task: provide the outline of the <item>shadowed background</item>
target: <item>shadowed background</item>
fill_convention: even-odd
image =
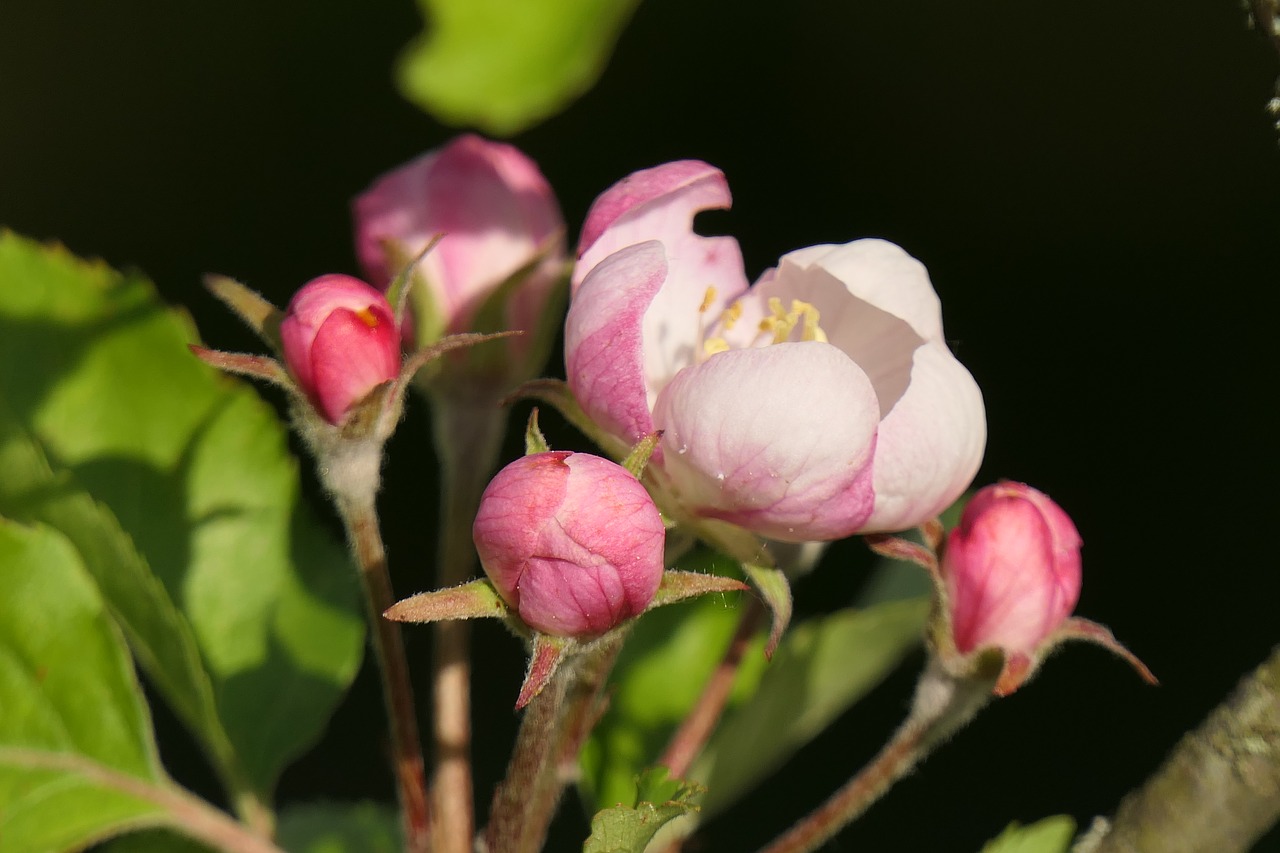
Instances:
[[[645,0],[598,86],[562,114],[513,140],[538,162],[559,194],[572,236],[595,194],[634,169],[688,156],[708,160],[726,171],[736,208],[704,224],[739,238],[753,277],[791,248],[876,235],[893,239],[925,263],[943,300],[949,341],[986,393],[991,441],[979,483],[1010,476],[1046,490],[1074,516],[1086,543],[1082,615],[1110,625],[1164,682],[1148,689],[1125,666],[1092,647],[1068,647],[1028,687],[995,705],[830,846],[834,849],[976,850],[1011,819],[1106,813],[1156,766],[1168,748],[1280,640],[1280,582],[1271,543],[1276,506],[1274,307],[1280,210],[1280,149],[1264,105],[1273,92],[1277,56],[1234,2],[914,3]],[[390,81],[393,58],[420,26],[412,4],[229,0],[219,4],[6,0],[0,7],[0,223],[33,237],[62,240],[76,253],[146,270],[170,301],[188,306],[207,341],[231,350],[256,346],[198,284],[207,270],[235,276],[280,303],[314,274],[354,270],[347,203],[375,176],[452,135],[397,96]],[[704,850],[731,851],[756,847],[812,807],[876,749],[906,709],[919,655],[735,812],[708,827]],[[391,797],[374,679],[364,672],[318,750],[284,775],[280,799]],[[398,593],[428,587],[436,503],[427,421],[418,405],[393,442],[383,505]],[[524,662],[517,644],[493,625],[476,630],[477,782],[482,811],[502,768],[516,719],[511,710]],[[802,614],[843,606],[857,590],[869,560],[857,542],[837,546],[824,566],[795,590]],[[163,751],[179,778],[211,794],[216,786],[172,719],[159,716]],[[586,821],[568,807],[550,849],[571,849]],[[410,653],[426,686],[427,631],[410,629]],[[553,444],[578,441],[544,415]],[[1276,831],[1258,849],[1280,849]]]

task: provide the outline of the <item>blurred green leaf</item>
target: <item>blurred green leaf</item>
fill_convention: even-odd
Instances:
[[[394,810],[381,804],[363,802],[359,803],[316,803],[289,807],[282,812],[277,834],[278,844],[291,853],[394,853],[403,849],[398,819]]]
[[[296,464],[286,451],[284,432],[271,410],[246,385],[217,375],[187,352],[195,336],[186,317],[161,305],[147,280],[0,232],[0,394],[17,425],[47,457],[47,494],[14,497],[33,518],[57,506],[65,523],[100,575],[114,559],[128,578],[103,587],[118,591],[136,582],[136,592],[157,608],[154,625],[132,620],[131,640],[146,634],[151,645],[170,628],[175,649],[138,650],[140,659],[178,710],[219,761],[216,738],[194,720],[205,719],[198,674],[190,672],[189,643],[140,573],[107,515],[91,511],[84,494],[109,509],[188,623],[212,686],[218,716],[253,789],[264,799],[284,765],[316,739],[362,658],[363,630],[356,579],[344,550],[321,530],[301,502]],[[175,698],[170,695],[185,680],[197,685],[195,696]],[[118,614],[126,605],[112,600]]]
[[[633,802],[636,777],[654,761],[699,694],[734,633],[744,601],[731,609],[723,596],[708,596],[650,611],[638,620],[628,637],[610,678],[610,704],[582,752],[582,791],[592,813],[601,806]],[[747,652],[730,702],[736,701],[753,691],[765,666],[762,637]],[[713,571],[712,559],[701,551],[691,560],[682,562],[681,568],[698,571]],[[721,559],[714,573],[727,575],[728,563]]]
[[[874,687],[920,642],[928,609],[927,599],[914,599],[881,604],[868,609],[842,611],[797,625],[787,634],[752,698],[728,713],[688,775],[707,785],[705,816],[719,812],[780,766],[794,751],[804,745]]]
[[[1023,827],[1016,822],[1010,824],[1000,836],[987,843],[982,849],[982,853],[1066,853],[1073,839],[1075,828],[1074,820],[1066,815],[1047,818],[1029,826]]]
[[[419,0],[428,30],[414,41],[400,59],[397,77],[404,95],[448,125],[474,125],[492,134],[509,136],[554,114],[592,87],[602,73],[614,45],[639,0],[524,0],[514,3],[503,0]]]
[[[591,823],[591,834],[583,849],[583,853],[642,853],[659,830],[670,821],[698,811],[698,803],[705,790],[701,786],[677,779],[668,779],[665,768],[651,768],[643,772],[634,782],[637,792],[632,808],[621,805],[601,811],[594,816]]]
[[[122,792],[128,782],[149,786],[165,784],[152,738],[151,721],[123,641],[72,545],[56,531],[42,526],[28,527],[0,518],[0,840],[6,853],[35,853],[76,848],[125,827],[158,821],[161,809],[137,795]]]
[[[212,853],[212,848],[169,829],[157,828],[134,832],[114,838],[99,847],[99,853]]]

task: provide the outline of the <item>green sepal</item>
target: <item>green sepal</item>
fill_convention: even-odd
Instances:
[[[765,657],[771,659],[790,621],[792,610],[792,598],[789,583],[784,572],[776,568],[748,563],[743,563],[743,569],[755,589],[759,592],[772,613],[770,632],[764,651]]]
[[[645,469],[662,436],[662,431],[655,431],[642,438],[620,464],[638,480],[642,478]]]
[[[550,406],[612,459],[624,459],[632,450],[625,443],[601,429],[588,417],[565,382],[557,379],[536,379],[525,383],[516,389],[502,402],[506,405],[525,399],[540,401]]]
[[[482,578],[450,588],[417,594],[398,602],[383,613],[383,617],[396,622],[426,623],[440,621],[480,618],[507,618],[512,612],[488,579]]]
[[[393,315],[398,327],[403,325],[407,303],[415,280],[415,272],[421,262],[438,244],[444,235],[439,233],[430,239],[425,247],[412,258],[407,258],[394,241],[386,241],[383,246],[386,255],[396,266],[399,270],[386,291],[386,297],[393,311]],[[438,320],[439,311],[431,311],[430,315],[440,329],[428,337],[418,338],[415,334],[415,343],[421,345],[434,342],[443,332],[443,322]]]
[[[231,278],[216,274],[208,274],[203,280],[207,289],[239,317],[275,352],[282,352],[280,325],[283,318],[283,312],[255,291]]]
[[[668,570],[663,573],[660,585],[653,599],[646,609],[648,611],[704,594],[749,591],[749,586],[733,578],[699,572]]]
[[[531,412],[527,424],[525,438],[525,455],[532,455],[549,451],[550,447],[539,426],[538,419],[538,410],[535,406]]]
[[[583,853],[643,853],[660,829],[674,819],[699,812],[699,802],[707,790],[696,783],[668,778],[666,767],[647,768],[636,779],[637,794],[633,806],[618,806],[598,812],[592,819],[590,836],[583,849]]]

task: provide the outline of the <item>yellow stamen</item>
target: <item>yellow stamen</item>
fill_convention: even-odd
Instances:
[[[704,354],[708,357],[715,354],[729,350],[730,346],[724,338],[716,337],[706,341],[703,348]]]
[[[705,314],[714,303],[717,295],[716,287],[712,286],[708,286],[705,292],[703,300],[698,310],[700,314]]]
[[[375,328],[379,325],[380,321],[378,317],[371,309],[371,307],[366,307],[354,312],[356,316],[370,328]]]
[[[720,319],[721,328],[725,331],[731,331],[743,313],[743,309],[741,303],[734,303],[723,312]]]

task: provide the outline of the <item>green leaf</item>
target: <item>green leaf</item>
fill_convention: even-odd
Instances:
[[[583,849],[583,853],[643,853],[651,840],[664,825],[677,818],[697,813],[699,800],[705,791],[701,786],[678,779],[667,779],[665,768],[653,768],[645,771],[635,780],[636,794],[633,807],[618,806],[598,812],[592,819],[590,836]]]
[[[186,351],[195,336],[186,317],[161,305],[147,280],[0,232],[0,393],[17,423],[42,448],[55,483],[88,495],[110,510],[190,625],[222,725],[252,789],[265,800],[283,766],[315,740],[356,670],[363,650],[363,628],[355,574],[343,549],[322,531],[302,504],[295,461],[287,454],[284,432],[271,410],[245,384],[219,376]],[[161,649],[139,653],[139,659],[218,762],[223,759],[208,728],[193,722],[205,713],[200,698],[171,696],[182,679],[199,681],[181,662],[159,663]],[[85,544],[95,567],[121,557]],[[141,583],[137,592],[153,604],[158,598]],[[178,647],[185,645],[180,627],[169,638]],[[126,611],[112,593],[114,611]],[[129,636],[143,633],[136,620]],[[38,515],[39,501],[25,511]],[[76,541],[88,536],[77,526]],[[169,650],[179,660],[188,652]]]
[[[794,751],[804,745],[874,687],[921,641],[928,600],[915,599],[882,604],[866,610],[846,610],[799,624],[788,633],[750,700],[729,711],[690,772],[690,777],[706,784],[709,792],[705,802],[706,816],[719,812],[780,766]]]
[[[1073,839],[1075,828],[1074,820],[1068,816],[1057,816],[1047,818],[1024,828],[1016,822],[1011,823],[1000,836],[987,843],[982,849],[982,853],[1066,853]]]
[[[318,803],[290,807],[282,813],[277,834],[279,844],[290,853],[395,853],[403,848],[399,823],[395,812],[390,807],[380,804],[363,802],[359,803]]]
[[[591,87],[603,72],[609,53],[639,0],[522,0],[516,4],[504,0],[418,0],[429,28],[402,55],[396,77],[405,96],[447,124],[472,124],[496,135],[511,135],[555,113]]]
[[[647,612],[635,623],[610,677],[610,704],[581,753],[581,793],[595,807],[633,801],[636,776],[653,762],[701,692],[705,682],[726,649],[739,621],[740,607],[728,607],[724,596],[710,595]],[[751,694],[766,666],[761,637],[745,654],[730,703]],[[707,552],[697,552],[693,559],[682,562],[682,567],[697,571],[727,573],[723,558],[717,567]]]
[[[0,840],[6,853],[22,853],[76,848],[124,828],[157,822],[162,810],[128,788],[128,782],[144,786],[163,782],[152,736],[150,719],[123,640],[72,546],[58,532],[42,526],[28,527],[0,518]]]
[[[55,475],[31,437],[25,434],[0,399],[0,468],[6,475],[0,479],[0,513],[22,522],[41,522],[59,530],[77,550],[110,610],[128,639],[139,664],[184,722],[197,733],[221,771],[234,780],[242,774],[218,715],[213,690],[189,624],[134,547],[110,511],[78,487],[68,472]]]

